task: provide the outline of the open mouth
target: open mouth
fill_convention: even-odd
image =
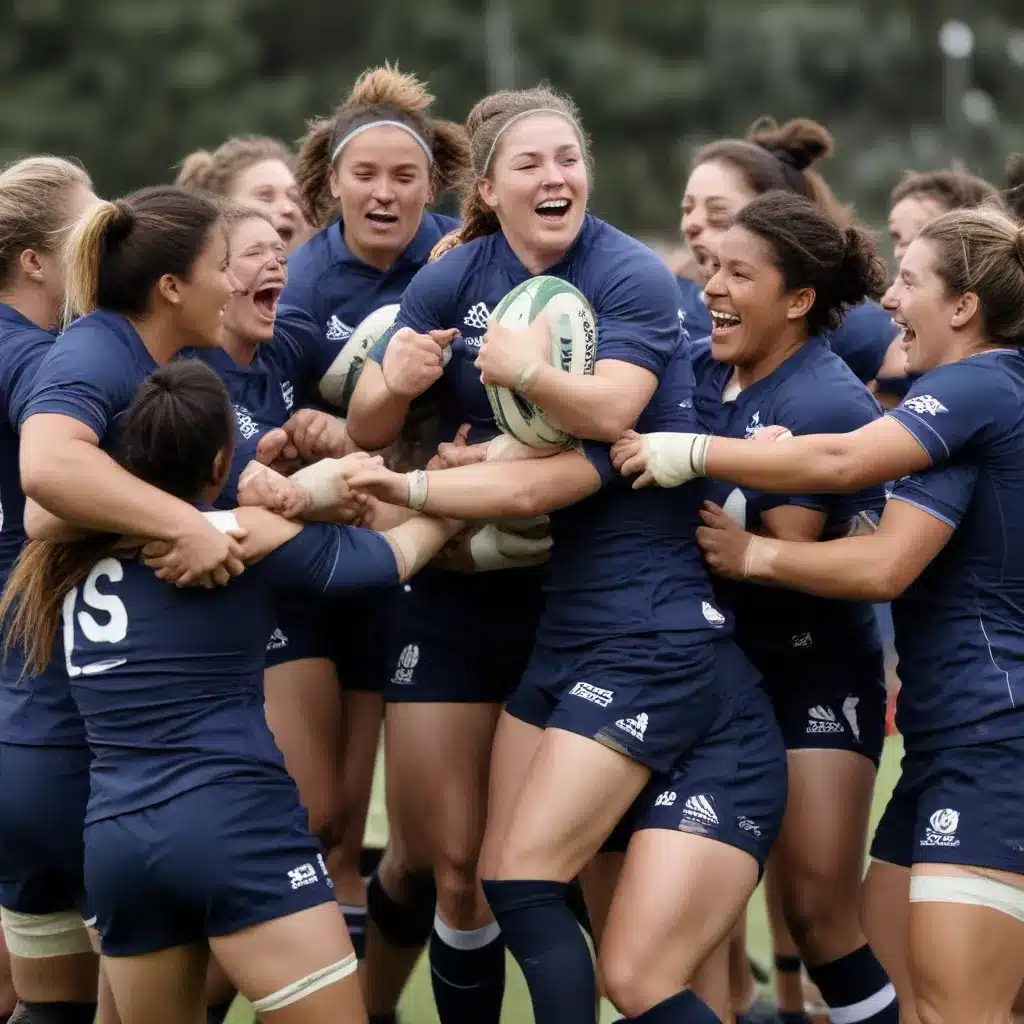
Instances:
[[[367,220],[374,226],[380,229],[386,229],[398,223],[398,216],[393,214],[382,211],[374,211],[366,214]]]
[[[278,303],[283,289],[280,285],[268,285],[257,290],[253,293],[252,300],[257,312],[266,320],[273,322],[275,317]]]
[[[571,206],[571,201],[567,198],[546,200],[535,207],[535,212],[545,220],[551,223],[560,223],[566,218]]]
[[[295,236],[295,229],[290,222],[285,222],[277,226],[278,235],[287,247]]]
[[[741,318],[737,315],[716,310],[709,310],[710,315],[713,327],[713,334],[720,335],[731,331],[742,323]]]
[[[905,351],[914,339],[916,335],[912,327],[905,322],[893,317],[892,320],[894,325],[898,328],[900,332],[897,339]]]

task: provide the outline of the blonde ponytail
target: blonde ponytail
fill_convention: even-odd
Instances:
[[[103,249],[112,227],[121,217],[121,211],[115,203],[103,200],[86,211],[74,226],[68,238],[64,252],[65,286],[66,290],[65,307],[66,322],[93,311],[98,307],[99,280]]]

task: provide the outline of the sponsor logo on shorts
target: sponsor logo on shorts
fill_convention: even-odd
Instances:
[[[596,704],[601,707],[607,707],[612,703],[614,694],[611,690],[603,689],[584,682],[577,682],[570,691],[570,695],[576,696]]]
[[[317,862],[323,877],[325,881],[330,888],[334,888],[334,883],[326,865],[323,854],[317,854]]]
[[[705,795],[694,795],[687,798],[682,811],[683,819],[695,822],[708,826],[719,826],[719,820],[712,797]]]
[[[833,710],[825,706],[819,705],[810,708],[808,712],[808,724],[806,730],[806,734],[835,734],[844,732],[845,728],[842,723],[838,721]]]
[[[674,791],[664,791],[656,798],[655,807],[661,806],[670,807],[674,805],[677,799],[677,793]]]
[[[959,823],[959,812],[948,808],[938,810],[931,815],[925,830],[925,835],[919,845],[927,847],[956,847],[961,844],[955,834]]]
[[[309,885],[315,884],[319,881],[316,869],[312,863],[306,863],[288,871],[288,876],[292,889],[296,890]]]
[[[736,820],[738,828],[743,831],[751,833],[759,838],[762,836],[761,828],[757,823],[745,816],[738,816]]]
[[[354,330],[354,328],[345,323],[336,316],[332,314],[326,326],[326,339],[333,341],[343,341],[350,337]]]
[[[790,644],[792,648],[809,648],[813,646],[813,638],[809,631],[791,636]]]
[[[619,719],[615,722],[616,727],[637,739],[643,741],[646,729],[650,719],[646,713],[642,713],[634,718]]]
[[[280,650],[288,646],[289,641],[287,637],[280,628],[275,628],[267,644],[266,651]]]
[[[841,711],[852,732],[857,743],[860,743],[861,739],[857,709],[859,702],[859,698],[849,695],[845,698]]]
[[[702,612],[707,622],[716,627],[720,627],[724,625],[726,620],[724,615],[715,608],[707,601],[702,601]]]
[[[391,680],[393,684],[402,685],[412,685],[414,670],[419,661],[420,653],[418,645],[411,644],[405,646],[399,656],[398,663],[396,670]]]

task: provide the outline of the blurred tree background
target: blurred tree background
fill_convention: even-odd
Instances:
[[[1024,147],[1024,4],[1010,0],[852,0],[846,3],[743,0],[91,0],[0,0],[0,159],[45,151],[81,158],[105,195],[170,178],[174,166],[193,148],[214,146],[231,134],[258,131],[296,140],[308,118],[329,112],[362,68],[389,58],[429,79],[444,115],[461,120],[477,97],[512,76],[518,86],[546,79],[577,99],[594,142],[597,165],[596,212],[635,234],[673,236],[689,152],[710,137],[740,133],[759,115],[814,117],[833,130],[838,155],[823,169],[835,189],[875,226],[884,223],[887,193],[904,169],[943,167],[955,159],[997,181],[1007,152]],[[945,60],[938,46],[939,27],[951,16],[968,22],[975,38],[971,62]]]

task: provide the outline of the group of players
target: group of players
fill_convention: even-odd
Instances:
[[[1024,361],[1024,238],[1008,193],[958,171],[908,175],[894,192],[890,226],[901,267],[892,285],[874,243],[811,167],[833,144],[816,123],[763,124],[697,151],[681,203],[689,263],[678,278],[651,250],[588,213],[590,143],[571,99],[544,88],[488,95],[460,125],[434,118],[430,93],[415,77],[384,66],[366,73],[332,117],[312,125],[296,157],[274,140],[243,138],[185,160],[177,184],[100,202],[83,168],[52,156],[26,159],[0,173],[0,552],[5,659],[0,674],[0,910],[20,1024],[222,1021],[238,992],[267,1024],[386,1024],[425,945],[441,1024],[498,1024],[508,950],[524,972],[537,1024],[593,1024],[599,994],[643,1024],[748,1020],[753,990],[742,934],[747,902],[763,873],[773,922],[781,1022],[805,1021],[802,967],[837,1024],[1006,1022],[1024,979],[1024,816],[1017,782],[1024,758]],[[489,320],[507,292],[538,273],[570,281],[593,306],[599,338],[593,375],[551,367],[544,321],[517,332]],[[873,605],[891,601],[899,660],[903,775],[875,836],[866,880],[862,859],[886,716],[884,654]],[[512,389],[580,441],[572,450],[537,451],[497,433],[483,383]],[[362,320],[392,303],[400,306],[340,409],[336,357]],[[390,842],[367,882],[359,858],[382,722]],[[444,190],[462,193],[459,221],[428,212]]]

